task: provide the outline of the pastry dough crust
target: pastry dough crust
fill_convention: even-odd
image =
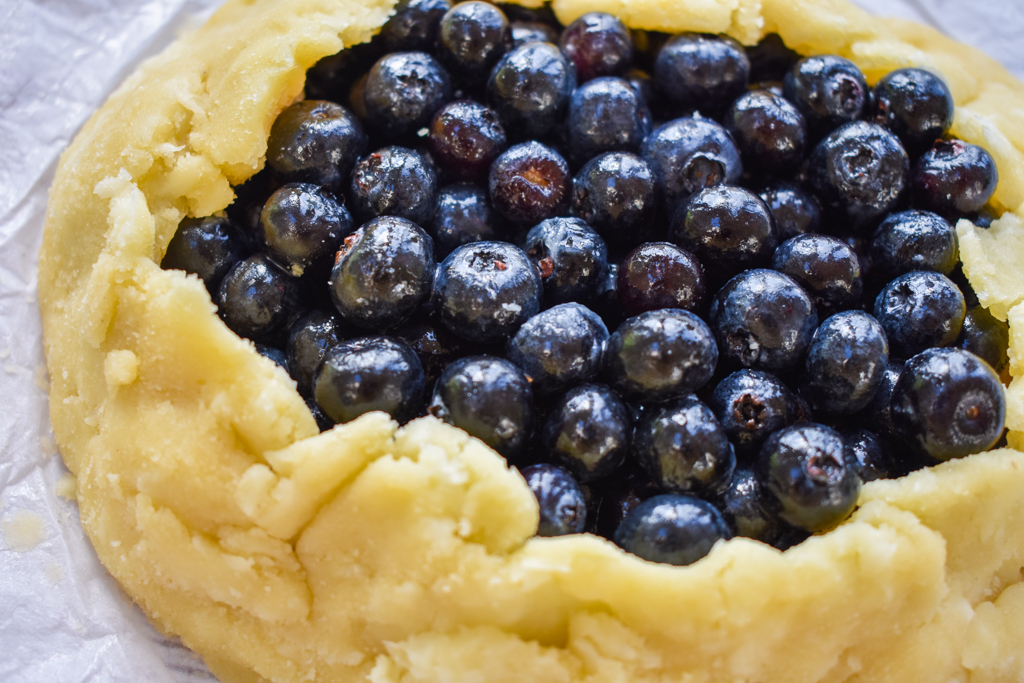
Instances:
[[[743,538],[719,545],[696,566],[677,568],[643,562],[597,537],[533,538],[537,505],[522,480],[491,450],[429,417],[400,429],[377,413],[321,435],[288,376],[222,325],[200,280],[157,266],[180,219],[220,211],[233,199],[231,187],[261,167],[270,126],[279,111],[301,94],[305,70],[319,58],[368,38],[390,13],[392,0],[230,0],[206,26],[142,65],[90,120],[61,160],[50,198],[39,276],[54,429],[66,462],[76,476],[82,522],[104,564],[163,631],[181,636],[223,681],[644,681],[1019,681],[1024,665],[1024,454],[1007,448],[865,487],[859,509],[846,525],[783,553]],[[590,10],[611,11],[636,28],[725,32],[748,44],[774,30],[801,53],[838,53],[856,61],[872,81],[897,66],[924,65],[944,73],[958,105],[954,134],[990,149],[1002,174],[994,202],[1007,213],[987,231],[958,225],[964,265],[983,303],[1012,324],[1011,373],[1024,371],[1024,280],[1016,266],[1024,256],[1024,88],[993,61],[924,27],[870,17],[842,0],[555,0],[563,22]],[[1016,379],[1009,390],[1010,445],[1024,446],[1024,383]]]

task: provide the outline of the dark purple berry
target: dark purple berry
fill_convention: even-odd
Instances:
[[[893,353],[901,357],[910,357],[928,348],[952,345],[959,335],[966,312],[966,304],[962,294],[953,282],[941,274],[928,271],[914,271],[903,275],[888,283],[875,300],[874,315],[884,328]]]
[[[366,152],[367,138],[362,125],[354,115],[342,106],[329,101],[305,100],[291,105],[279,114],[272,127],[268,141],[267,164],[281,183],[300,182],[326,186],[334,190],[342,190],[356,161]]]
[[[606,152],[639,152],[643,140],[651,131],[651,116],[640,94],[622,78],[603,77],[585,83],[573,92],[570,99],[564,127],[564,138],[571,158],[577,164],[583,164],[599,154]]]
[[[472,87],[482,86],[496,63],[512,46],[511,29],[508,20],[502,11],[490,3],[474,0],[455,5],[441,20],[437,49],[437,56],[457,81]]]
[[[181,270],[198,276],[204,283],[211,295],[215,294],[222,279],[235,264],[247,255],[249,246],[242,232],[229,219],[212,217],[194,218],[189,217],[182,220],[168,246],[161,263],[161,268]]]
[[[561,49],[574,65],[581,83],[602,76],[621,76],[629,70],[632,62],[632,39],[628,30],[620,19],[610,14],[598,12],[593,12],[582,15],[563,30],[559,42]]]
[[[431,231],[437,257],[443,258],[460,246],[475,242],[499,240],[504,232],[501,220],[492,206],[485,190],[478,186],[466,183],[457,183],[441,190],[438,197],[438,205]]]
[[[697,110],[706,115],[715,116],[721,113],[746,90],[749,79],[750,63],[742,46],[734,40],[725,36],[691,33],[683,33],[672,38],[662,47],[655,62],[653,75],[660,94],[668,100],[689,111]]]
[[[571,474],[560,468],[549,464],[539,464],[524,468],[521,473],[527,484],[537,499],[540,511],[540,518],[537,535],[543,537],[552,537],[570,534],[580,533],[586,528],[586,504],[584,492]]]
[[[297,383],[300,393],[312,395],[313,379],[317,368],[325,356],[328,350],[350,335],[349,329],[335,313],[318,309],[314,309],[297,320],[290,331],[285,349],[289,372]]]
[[[571,178],[567,162],[554,150],[538,142],[528,142],[511,147],[494,162],[489,173],[489,190],[492,204],[508,221],[521,226],[532,226],[547,218],[565,214],[569,206],[571,187]]]
[[[620,265],[618,272],[617,289],[618,299],[625,315],[631,317],[650,310],[665,308],[679,308],[700,314],[705,301],[706,291],[704,272],[699,260],[689,252],[668,242],[649,242],[639,246],[627,255]]]
[[[888,363],[888,344],[882,327],[872,316],[861,311],[844,311],[826,319],[816,331],[806,354],[800,390],[815,411],[836,414],[852,414],[866,407],[877,391]]]
[[[395,52],[382,58],[370,69],[363,94],[368,123],[388,139],[406,138],[427,125],[435,113],[451,96],[451,83],[447,72],[438,61],[425,52]]]
[[[996,318],[983,306],[976,306],[967,311],[956,346],[973,353],[989,364],[998,375],[1004,373],[1008,367],[1009,324]]]
[[[428,145],[436,163],[453,179],[479,181],[485,179],[492,163],[506,147],[506,134],[497,114],[491,109],[480,104],[466,100],[459,100],[447,104],[435,114],[429,126]]]
[[[364,222],[378,216],[393,215],[405,218],[419,225],[429,225],[435,213],[437,197],[437,180],[435,172],[426,158],[416,151],[404,147],[392,146],[380,149],[359,161],[353,170],[350,193],[352,209],[357,219]]]
[[[731,374],[718,383],[708,398],[708,404],[734,445],[740,459],[750,461],[770,434],[790,425],[797,421],[798,413],[795,396],[781,380],[769,373],[753,370],[741,370]]]
[[[633,429],[630,411],[618,396],[606,386],[597,384],[581,384],[565,394],[553,406],[541,433],[546,456],[572,472],[582,482],[587,483],[603,478],[619,468],[629,453]]]
[[[796,63],[783,79],[783,92],[786,99],[793,103],[805,118],[812,139],[820,138],[838,126],[861,118],[869,97],[869,90],[864,76],[860,69],[849,60],[834,55],[809,56]]]
[[[846,459],[865,483],[876,480],[900,477],[900,469],[888,445],[883,440],[873,433],[865,429],[856,429],[841,432],[844,445]]]
[[[874,272],[887,279],[915,270],[929,270],[949,275],[959,262],[958,239],[953,226],[939,215],[931,212],[913,210],[889,214],[876,230],[871,243],[871,259]]]
[[[222,280],[216,299],[219,315],[228,327],[238,335],[256,342],[275,346],[281,343],[291,323],[302,311],[302,289],[299,280],[289,275],[264,254],[258,254],[237,263]]]
[[[771,262],[772,268],[789,276],[805,289],[821,312],[836,312],[856,306],[860,300],[863,290],[860,262],[855,252],[845,242],[830,236],[815,234],[807,234],[794,237],[782,243],[774,252]]]
[[[418,51],[429,52],[434,49],[438,34],[441,18],[452,8],[449,0],[400,0],[395,8],[395,13],[380,30],[379,38],[385,50],[389,52]]]
[[[998,183],[998,170],[993,158],[984,148],[955,139],[947,141],[939,141],[919,159],[914,168],[910,178],[912,200],[917,207],[955,218],[981,210],[993,195]]]
[[[506,357],[522,369],[532,381],[533,390],[539,395],[562,392],[594,378],[602,369],[605,347],[609,337],[608,329],[597,315],[579,303],[565,303],[543,311],[527,320],[508,341]]]
[[[766,186],[758,194],[770,209],[776,221],[777,232],[779,240],[786,240],[801,234],[820,232],[822,223],[821,208],[815,196],[800,185],[787,181],[777,181]]]
[[[608,267],[607,247],[599,235],[583,221],[577,218],[558,217],[542,221],[528,232],[523,243],[524,251],[536,267],[542,279],[544,290],[544,304],[549,305],[574,301],[588,303],[595,298],[604,281]]]
[[[954,101],[948,86],[939,76],[920,68],[905,68],[891,72],[883,77],[874,87],[873,112],[876,122],[886,126],[898,136],[911,156],[918,156],[946,134],[952,124],[954,115]]]
[[[573,180],[572,210],[574,214],[585,221],[599,233],[607,244],[615,248],[626,248],[654,239],[656,204],[654,176],[647,162],[632,153],[612,152],[595,157],[587,162]]]
[[[745,168],[753,172],[780,175],[795,169],[802,159],[807,141],[806,126],[803,117],[793,104],[787,100],[764,90],[749,91],[737,99],[726,114],[724,124],[736,142],[741,154]]]
[[[614,541],[619,547],[645,560],[679,566],[689,565],[706,556],[717,542],[731,537],[728,525],[716,508],[703,500],[680,494],[664,494],[648,499],[629,512],[615,532]]]
[[[343,239],[353,231],[352,219],[347,209],[331,195],[315,185],[304,183],[292,183],[282,187],[272,194],[265,204],[260,217],[263,239],[271,257],[294,276],[300,276],[309,269],[326,265],[342,243]]]
[[[575,70],[565,56],[553,44],[534,42],[517,47],[503,57],[491,72],[487,85],[488,98],[512,137],[520,140],[543,137],[554,131],[561,122],[576,84]]]

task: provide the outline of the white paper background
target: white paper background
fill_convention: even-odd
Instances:
[[[47,415],[40,326],[36,298],[36,262],[47,192],[58,155],[89,115],[140,59],[157,52],[181,32],[196,26],[221,0],[0,0],[0,680],[7,682],[79,682],[142,681],[154,683],[213,680],[200,661],[183,648],[160,637],[99,564],[78,522],[76,505],[56,496],[57,483],[65,472],[52,441]],[[1024,80],[1024,0],[854,0],[871,11],[928,22],[960,40],[980,46]]]

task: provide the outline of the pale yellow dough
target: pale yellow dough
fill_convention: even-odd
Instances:
[[[302,90],[305,70],[319,58],[366,39],[390,13],[392,0],[231,0],[204,28],[147,62],[95,114],[62,159],[51,195],[40,265],[40,294],[51,383],[51,419],[64,457],[76,477],[82,521],[103,563],[164,632],[180,635],[225,682],[244,681],[629,682],[1024,681],[1024,455],[1010,449],[979,455],[894,481],[868,484],[852,520],[783,554],[743,538],[719,545],[702,561],[686,569],[646,563],[593,536],[533,539],[537,507],[525,484],[498,456],[462,433],[427,418],[400,430],[378,413],[320,435],[288,376],[222,325],[200,280],[157,267],[180,218],[215,213],[232,201],[232,187],[262,166],[270,123]],[[918,26],[874,20],[842,0],[556,0],[555,9],[565,22],[588,10],[611,10],[636,28],[725,32],[749,44],[773,30],[802,53],[838,53],[857,61],[872,81],[892,68],[922,64],[944,73],[958,104],[954,133],[991,150],[1002,175],[995,203],[1008,213],[987,232],[962,221],[958,228],[965,267],[983,303],[1012,323],[1012,374],[1024,371],[1024,224],[1024,87],[982,55]],[[1010,388],[1010,444],[1024,445],[1024,383],[1017,379]]]

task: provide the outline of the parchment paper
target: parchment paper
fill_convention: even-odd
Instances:
[[[54,445],[47,416],[46,387],[36,295],[36,263],[48,190],[58,155],[93,110],[140,60],[159,51],[182,32],[197,27],[221,0],[1,0],[0,5],[0,680],[7,682],[76,682],[141,681],[161,683],[214,680],[198,658],[178,643],[160,637],[100,565],[79,524],[76,504],[57,493],[69,494],[66,472]],[[929,23],[960,40],[981,47],[1024,80],[1024,0],[991,0],[985,3],[960,0],[854,0],[874,13],[905,17]]]

